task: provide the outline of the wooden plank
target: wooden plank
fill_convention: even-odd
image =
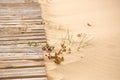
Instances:
[[[0,0],[0,3],[32,3],[36,2],[37,4],[38,0]]]
[[[0,53],[0,60],[24,60],[22,59],[29,60],[35,60],[33,59],[37,60],[35,59],[42,60],[43,60],[43,56],[44,57],[42,52],[37,52],[39,53]]]
[[[8,6],[12,8],[13,7],[17,7],[15,6],[20,7],[22,6],[23,7],[29,6],[27,7],[32,6],[40,7],[38,6],[41,4],[37,3],[0,3],[1,6],[0,7],[3,6]]]
[[[32,11],[34,10],[29,11],[21,12],[21,10],[17,12],[1,12],[0,10],[0,16],[4,16],[2,17],[7,16],[17,16],[22,18],[22,16],[34,16],[32,17],[37,16],[41,16],[41,15],[40,11]]]
[[[18,10],[19,12],[21,9],[21,12],[28,11],[41,11],[40,8],[33,8],[35,7],[27,8],[12,8],[6,7],[2,7],[0,8],[1,12],[9,12],[7,11],[11,12],[15,12],[10,10],[16,10],[17,13]],[[6,9],[6,10],[5,11],[5,9]]]
[[[47,38],[43,35],[40,36],[40,35],[37,36],[28,36],[22,37],[24,36],[18,37],[20,36],[16,37],[10,37],[0,38],[0,41],[13,41],[11,40],[15,41],[18,40],[16,41],[20,40],[33,39],[40,39]]]
[[[6,18],[8,17],[5,18],[1,18],[0,16],[0,20],[1,22],[5,22],[9,21],[8,22],[17,20],[15,21],[23,21],[21,20],[26,21],[41,21],[43,19],[39,17],[40,18],[35,17],[37,18],[24,18],[24,19],[20,17],[15,17],[17,18],[12,17],[14,18],[10,17],[12,18]]]
[[[42,17],[40,16],[0,16],[0,20],[35,20],[42,19]]]
[[[24,3],[24,0],[0,0],[0,3]]]
[[[38,0],[0,0],[0,3],[29,3],[38,2]]]
[[[24,18],[31,19],[41,19],[41,15],[40,14],[34,15],[30,14],[33,16],[26,16],[22,15],[24,16],[19,16],[18,14],[18,17],[16,13],[16,15],[4,15],[0,14],[0,18],[4,18],[2,19],[6,18],[10,18],[13,19],[11,18],[16,19],[20,19]],[[37,12],[36,11],[36,13],[37,13]]]
[[[34,29],[44,29],[44,25],[40,25],[32,24],[31,25],[27,24],[22,24],[16,25],[18,24],[14,25],[0,25],[0,30],[5,29],[10,29],[10,28],[12,29],[15,28],[13,29],[17,28],[15,29],[21,28]]]
[[[28,46],[0,46],[0,49],[38,49],[42,51],[41,46],[34,47],[30,46],[26,45]]]
[[[25,78],[13,79],[3,79],[6,80],[47,80],[47,77],[43,77],[41,78]]]
[[[40,21],[42,22],[16,22],[4,23],[0,23],[0,25],[5,25],[3,24],[10,25],[15,25],[13,24],[17,25],[24,24],[32,25],[33,24],[40,25],[44,22]]]
[[[13,32],[13,33],[19,33],[19,34],[22,34],[22,32],[34,32],[36,31],[41,33],[41,32],[45,32],[44,28],[41,27],[39,28],[38,27],[34,27],[34,26],[33,27],[4,27],[4,28],[3,27],[0,27],[0,32],[2,34],[2,33],[10,33],[10,32]],[[7,32],[8,31],[8,32]],[[12,34],[12,33],[11,34]]]
[[[35,10],[37,11],[33,10],[29,10],[28,12],[28,10],[22,11],[24,10],[20,10],[16,11],[18,10],[14,11],[9,10],[11,11],[4,11],[0,10],[0,16],[10,16],[8,15],[14,16],[19,15],[17,16],[22,15],[26,15],[24,16],[30,15],[39,15],[40,17],[41,14],[39,10]],[[38,13],[39,13],[40,14],[38,14]]]
[[[12,14],[16,15],[15,14],[17,15],[20,14],[24,14],[25,16],[25,12],[26,13],[33,15],[34,14],[38,15],[42,14],[39,12],[42,12],[38,9],[34,9],[28,10],[24,9],[26,10],[19,9],[13,10],[6,10],[2,9],[4,10],[0,9],[0,13],[1,11],[0,15],[9,14],[7,15]],[[40,14],[37,14],[38,13]]]
[[[0,8],[1,12],[9,12],[7,11],[12,12],[16,12],[21,10],[21,12],[28,11],[40,11],[41,12],[40,8],[33,8],[35,7],[27,8],[13,8],[5,7],[6,6]],[[10,11],[12,10],[17,10],[15,11]]]
[[[33,47],[35,46],[27,46],[29,45],[25,46],[21,46],[17,45],[19,46],[0,46],[0,49],[10,49],[14,50],[15,49],[24,49],[22,50],[27,49],[41,50],[42,52],[41,46]]]
[[[34,33],[30,34],[16,34],[12,35],[8,34],[7,35],[3,35],[1,36],[0,34],[0,38],[8,38],[17,37],[15,38],[20,37],[27,37],[31,36],[29,37],[34,36],[39,36],[37,37],[41,36],[45,36],[45,33]]]
[[[12,37],[8,38],[2,38],[1,37],[0,42],[5,42],[3,41],[7,42],[5,41],[11,41],[9,42],[14,41],[20,41],[33,40],[37,40],[46,39],[46,37],[44,36],[32,36],[28,37],[19,37],[15,38],[17,37],[14,37],[10,38]]]
[[[11,52],[16,53],[36,53],[41,52],[41,49],[39,48],[32,48],[34,47],[30,48],[19,48],[13,47],[15,48],[0,48],[0,53],[13,53]]]
[[[0,40],[0,42],[7,42],[5,43],[10,42],[18,42],[22,41],[20,42],[25,41],[34,41],[41,40],[45,40],[46,39],[44,35],[43,37],[39,38],[31,38],[25,39],[27,38],[19,39],[14,38],[16,39],[12,39]]]
[[[44,25],[36,25],[30,24],[32,25],[27,24],[23,24],[17,25],[18,24],[14,25],[15,24],[11,25],[7,25],[3,24],[4,25],[0,25],[0,30],[10,29],[8,30],[13,29],[24,29],[22,28],[31,29],[42,29],[40,30],[44,29]]]
[[[33,67],[29,68],[24,68],[10,69],[0,69],[0,79],[9,79],[14,78],[12,79],[17,78],[26,78],[39,77],[45,77],[46,76],[45,67]]]
[[[42,52],[41,46],[33,47],[35,46],[0,46],[0,53],[13,53],[11,52],[16,53],[37,53]]]
[[[0,14],[9,13],[9,14],[12,13],[17,14],[21,14],[19,12],[23,13],[27,13],[28,12],[30,14],[36,13],[41,12],[40,8],[34,8],[32,7],[28,9],[27,8],[23,9],[25,8],[0,8],[0,12],[2,12]],[[31,12],[32,13],[30,13],[30,12]],[[38,15],[39,15],[39,14],[38,13]]]
[[[47,43],[39,43],[39,46],[29,46],[28,44],[24,44],[12,45],[0,45],[0,48],[3,49],[7,49],[10,48],[8,49],[18,48],[23,49],[24,48],[29,49],[27,48],[34,49],[40,49],[41,51],[42,46],[46,44]]]
[[[27,21],[23,20],[22,22],[22,20],[16,21],[4,21],[4,20],[0,22],[0,25],[8,24],[12,25],[13,24],[21,25],[19,24],[39,24],[40,25],[41,23],[41,26],[43,22],[41,21],[43,20],[36,21],[38,20],[34,21],[30,20],[32,21],[28,20],[30,21],[25,20]]]
[[[32,19],[36,18],[40,19],[41,17],[41,15],[39,14],[37,14],[38,13],[40,12],[33,12],[35,13],[31,12],[33,13],[31,14],[32,16],[27,16],[29,15],[25,16],[24,15],[20,16],[14,13],[14,15],[10,15],[8,13],[4,13],[9,15],[5,15],[3,13],[3,16],[0,12],[0,18],[16,18],[14,19],[20,18],[20,19],[25,17],[26,18],[30,19],[34,18]],[[36,13],[37,15],[32,15],[32,14],[35,14]],[[24,13],[23,11],[22,13]]]
[[[31,8],[39,8],[40,4],[38,3],[10,3],[12,4],[8,3],[0,3],[0,8],[3,8],[1,7],[6,8],[25,8],[23,9],[28,8],[28,9]]]
[[[8,32],[4,32],[2,31],[0,32],[0,35],[3,35],[4,36],[8,35],[8,34],[12,36],[13,35],[16,34],[16,35],[19,35],[19,34],[40,34],[40,33],[45,33],[45,31],[42,31],[42,30],[32,30],[32,31],[27,31],[25,32],[25,31],[18,31],[18,32],[17,31],[14,31],[12,32],[12,30]],[[12,33],[11,33],[12,32]]]
[[[45,66],[44,61],[40,61],[26,60],[12,60],[8,61],[4,60],[6,61],[0,61],[0,69],[4,69],[13,68],[21,68],[34,67],[41,67]]]
[[[0,42],[0,46],[3,45],[15,45],[22,44],[20,45],[24,44],[27,44],[28,46],[28,42],[35,42],[41,44],[42,43],[46,43],[46,39],[40,39],[42,40],[38,39],[40,40],[31,40],[19,41],[4,41]]]
[[[7,15],[9,17],[21,17],[22,19],[23,16],[28,17],[32,16],[30,17],[36,17],[41,15],[42,14],[38,11],[33,11],[35,12],[31,11],[27,12],[29,11],[27,11],[22,13],[21,12],[15,13],[16,12],[12,12],[6,13],[8,12],[1,12],[0,14],[0,18],[1,16],[5,17]],[[32,12],[32,13],[31,14],[31,12]],[[38,14],[39,13],[41,14]]]
[[[11,31],[13,31],[13,33],[11,33],[11,34],[15,34],[16,33],[16,34],[25,34],[25,33],[45,33],[44,29],[39,29],[39,30],[24,31],[24,30],[22,30],[17,32],[17,31],[12,30],[8,32],[4,32],[1,30],[0,34],[1,33],[1,35],[4,35],[4,33],[6,34],[10,34]],[[5,29],[4,31],[6,31]],[[3,33],[3,34],[2,34]]]
[[[29,24],[27,26],[25,25],[20,27],[20,26],[16,26],[16,25],[13,27],[13,23],[12,26],[5,26],[5,25],[2,25],[0,26],[0,31],[6,31],[6,30],[14,31],[14,30],[19,30],[18,32],[20,32],[20,31],[24,31],[24,32],[26,31],[26,32],[29,32],[33,30],[37,30],[37,29],[41,31],[45,31],[43,26],[39,26],[39,25],[38,26],[34,26],[33,24],[32,25],[30,25]],[[33,26],[32,25],[33,25]]]
[[[16,20],[18,19],[14,20],[0,20],[0,23],[4,23],[17,22],[39,22],[37,21],[41,22],[43,20],[41,19],[30,19],[32,20],[28,19],[29,20],[22,19]]]
[[[30,15],[34,15],[32,14],[40,15],[42,13],[40,13],[41,11],[37,9],[38,10],[32,9],[34,10],[22,10],[24,12],[21,12],[21,10],[14,10],[15,11],[7,10],[3,10],[3,12],[0,8],[0,16],[4,15],[5,17],[6,13],[8,15],[25,15],[29,14]],[[26,14],[26,13],[27,13],[28,14]],[[39,13],[39,14],[38,14],[38,13]]]
[[[11,14],[11,13],[18,14],[27,13],[31,14],[35,13],[40,13],[38,14],[39,16],[41,11],[39,10],[41,9],[28,9],[30,10],[26,9],[11,9],[3,10],[5,9],[0,9],[0,13],[1,12],[0,14],[5,14],[5,13],[8,14],[8,13]],[[20,12],[22,13],[19,13]]]
[[[30,24],[41,24],[42,20],[36,21],[26,21],[22,20],[24,21],[21,20],[19,21],[1,21],[0,24],[21,24],[25,23]]]

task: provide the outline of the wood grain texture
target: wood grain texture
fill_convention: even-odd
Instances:
[[[47,80],[47,78],[46,77],[43,77],[39,78],[25,78],[13,79],[3,79],[6,80]]]
[[[15,1],[9,0],[0,0],[0,80],[47,80],[47,78],[44,61],[44,55],[41,48],[41,45],[46,43],[47,41],[46,39],[44,25],[43,20],[41,16],[40,4],[36,3],[36,0],[13,0]],[[37,46],[31,46],[27,43],[35,43],[39,45]]]
[[[0,0],[0,3],[35,3],[36,2],[37,4],[38,0]]]
[[[1,74],[0,75],[0,79],[3,79],[8,78],[6,79],[15,78],[22,78],[27,77],[25,78],[34,77],[45,77],[46,76],[45,67],[33,67],[29,68],[23,68],[9,69],[0,69],[0,73],[3,73]]]
[[[38,52],[40,53],[0,53],[0,60],[35,60],[33,59],[43,60],[43,56],[44,57],[42,53]]]
[[[6,61],[1,60],[0,63],[0,69],[8,69],[13,68],[11,69],[17,68],[21,68],[34,67],[44,67],[45,66],[44,61],[41,61],[37,62],[39,61],[29,60],[4,60]]]

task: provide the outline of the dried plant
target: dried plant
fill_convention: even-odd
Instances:
[[[79,37],[79,42],[77,50],[79,51],[80,49],[84,47],[89,45],[89,41],[91,41],[87,38],[91,37],[87,34],[85,33],[79,33],[81,34],[77,34],[78,39]]]
[[[68,53],[71,53],[72,39],[73,36],[71,35],[69,30],[67,30],[67,34],[66,35],[64,39],[63,37],[62,43],[66,45],[67,47],[66,46]]]
[[[54,63],[59,64],[64,61],[64,57],[63,54],[69,52],[67,53],[71,53],[72,39],[72,34],[71,36],[69,30],[67,30],[67,34],[66,35],[60,44],[60,49],[59,47],[56,51],[54,46],[50,46],[49,44],[44,45],[43,47],[42,45],[42,50],[46,52],[47,54],[45,55],[49,58],[48,59],[53,60],[53,62],[56,62]]]
[[[58,49],[58,51],[53,50],[56,48],[53,46],[49,46],[51,45],[47,44],[43,46],[42,45],[42,50],[46,52],[47,53],[46,56],[47,56],[49,60],[51,60],[57,64],[59,64],[64,61],[64,57],[62,55],[65,51],[66,53],[66,46],[63,44],[62,43],[60,49]],[[54,54],[54,55],[53,56],[53,54]]]
[[[63,38],[61,44],[60,42],[60,47],[58,48],[54,46],[48,44],[48,43],[44,45],[42,45],[42,50],[45,51],[45,56],[47,56],[49,60],[50,60],[57,64],[61,64],[64,60],[64,58],[63,54],[66,53],[71,53],[71,50],[73,45],[72,44],[73,40],[72,37],[74,36],[71,35],[69,30],[67,30],[67,33],[65,37]],[[88,45],[88,42],[91,41],[87,38],[89,38],[89,35],[85,33],[79,33],[81,34],[77,34],[77,36],[79,40],[79,41],[77,49],[78,51],[82,48]],[[29,42],[28,45],[31,46],[35,46],[33,47],[41,46],[36,42]]]

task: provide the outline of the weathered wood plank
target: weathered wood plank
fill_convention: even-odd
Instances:
[[[0,0],[0,3],[29,3],[38,2],[38,0]]]
[[[47,80],[47,77],[42,77],[40,78],[25,78],[13,79],[3,79],[6,80]]]
[[[30,39],[28,40],[33,39],[41,39],[46,38],[44,35],[42,36],[30,36],[22,37],[24,36],[18,37],[10,37],[6,38],[8,37],[2,38],[1,37],[0,41],[17,41],[22,40],[26,40]]]
[[[14,41],[8,42],[10,41],[0,42],[0,46],[5,45],[3,46],[16,45],[21,46],[26,44],[28,47],[28,42],[35,42],[41,44],[42,43],[46,43],[46,39],[42,39],[44,40],[34,40],[22,41]]]
[[[42,24],[42,20],[40,21],[7,21],[9,22],[6,21],[0,22],[0,24],[26,24],[24,23],[29,24]]]
[[[40,13],[37,15],[40,15],[41,10],[38,8],[32,8],[34,7],[27,9],[28,8],[25,9],[21,8],[15,9],[17,8],[0,8],[0,12],[2,12],[0,14],[6,14],[4,13],[9,14],[7,13],[12,14],[10,13],[18,14],[27,13],[31,14],[36,13]],[[5,9],[6,9],[6,10],[5,11]],[[22,13],[19,13],[20,12]]]
[[[18,25],[0,25],[0,30],[3,31],[1,30],[6,30],[10,29],[8,30],[13,29],[11,30],[16,29],[20,29],[18,30],[25,28],[29,30],[30,29],[42,29],[40,30],[44,29],[44,25],[35,25],[31,24],[33,25],[25,24],[22,24]]]
[[[17,22],[38,22],[42,21],[42,19],[38,19],[30,20],[31,19],[27,20],[22,19],[20,20],[0,20],[0,23],[4,23]]]
[[[40,8],[36,8],[32,7],[28,9],[29,8],[11,8],[7,7],[9,8],[2,7],[4,8],[0,8],[1,11],[0,12],[18,12],[18,11],[27,12],[35,11],[36,12],[37,11],[41,12]],[[13,11],[11,11],[12,9]],[[33,12],[31,12],[33,13],[35,12]],[[5,9],[6,9],[6,10],[5,11]],[[14,10],[15,10],[16,11],[14,11]],[[1,14],[2,14],[3,13],[1,13]]]
[[[0,48],[0,53],[13,53],[11,52],[16,53],[37,53],[41,52],[41,49],[39,48],[32,48],[34,47],[30,48],[19,48],[13,47],[15,48]]]
[[[13,68],[21,68],[34,67],[41,67],[45,66],[44,61],[40,61],[26,60],[12,60],[8,61],[0,61],[0,69],[4,69]]]
[[[45,77],[46,76],[45,67],[33,67],[29,68],[23,68],[9,69],[0,69],[0,79],[9,79],[14,78],[12,79],[17,78],[26,78],[39,77]]]
[[[32,17],[32,18],[37,17],[35,18],[39,17],[40,20],[41,13],[38,11],[33,12],[35,13],[30,13],[34,11],[31,11],[27,12],[29,11],[23,12],[18,11],[17,13],[15,12],[1,12],[0,10],[0,17],[1,19],[4,18],[2,19],[7,18],[12,18],[10,19],[14,18],[12,19],[18,19],[16,18],[22,19],[23,15],[25,17]],[[27,18],[29,19],[31,18],[29,18]],[[39,13],[39,14],[38,15],[38,13]]]
[[[34,33],[30,34],[21,34],[9,35],[10,34],[3,35],[1,36],[0,34],[0,38],[10,38],[17,37],[15,38],[22,37],[29,37],[36,36],[40,37],[41,36],[45,36],[45,33]]]
[[[47,80],[44,62],[43,63],[44,57],[44,55],[41,49],[41,46],[40,46],[43,42],[44,45],[46,43],[46,39],[45,32],[43,24],[43,20],[41,16],[41,11],[39,7],[40,5],[37,3],[32,3],[31,4],[32,0],[26,0],[24,1],[29,3],[11,3],[13,4],[5,3],[6,4],[0,3],[0,80]],[[39,46],[32,46],[28,45],[29,42],[34,42],[40,44]],[[2,0],[0,0],[1,3]]]
[[[32,33],[30,34],[35,33],[45,33],[45,31],[43,30],[34,30],[28,31],[20,30],[22,31],[18,30],[20,31],[16,31],[13,29],[14,30],[10,30],[7,32],[3,32],[2,29],[0,33],[1,35],[10,34],[27,34]]]
[[[6,8],[11,8],[9,9],[16,8],[23,8],[21,9],[29,8],[27,9],[32,8],[38,8],[40,7],[37,7],[41,5],[38,3],[33,4],[35,3],[0,3],[0,8],[3,8],[1,7]]]
[[[39,46],[33,47],[35,46],[28,46],[28,44],[26,45],[21,46],[21,44],[10,46],[3,46],[5,45],[1,46],[0,45],[0,49],[31,49],[38,50],[38,49],[42,51],[41,46],[47,44],[45,43],[43,44],[42,44]]]
[[[33,36],[35,37],[31,37],[23,38],[25,37],[15,38],[11,38],[13,39],[7,38],[2,38],[1,37],[0,42],[9,41],[7,42],[11,41],[9,42],[16,41],[27,41],[28,40],[29,41],[34,40],[32,41],[37,40],[45,40],[47,38],[44,36],[38,36],[40,37]]]
[[[39,38],[47,38],[45,36],[45,32],[37,33],[26,33],[28,32],[24,33],[20,33],[12,34],[13,33],[9,34],[9,32],[5,33],[0,32],[3,34],[0,34],[0,37],[1,39],[4,38],[2,39],[7,38],[5,39],[10,38],[11,39],[12,38],[16,38],[17,39],[23,37],[21,38],[26,37],[31,37],[32,39],[32,36]],[[38,30],[37,30],[35,31],[40,31]],[[14,33],[15,33],[15,32],[14,31]],[[2,35],[2,36],[1,37],[1,35]]]
[[[33,47],[26,45],[28,46],[20,46],[22,45],[18,46],[20,45],[17,45],[13,46],[0,46],[0,49],[38,49],[42,50],[41,47],[42,46]],[[46,44],[46,43],[45,42],[45,44]]]
[[[40,11],[31,11],[27,12],[29,11],[23,12],[21,12],[21,10],[17,12],[1,12],[0,10],[0,17],[22,17],[20,18],[26,17],[30,17],[28,16],[34,17],[41,16],[41,15]]]
[[[37,14],[36,15],[40,15],[42,13],[40,13],[41,11],[37,9],[26,10],[18,9],[16,11],[6,10],[8,11],[0,9],[0,13],[1,11],[0,16],[4,15],[5,16],[4,14],[13,15],[17,15],[24,14],[24,16],[27,12],[29,15]],[[21,11],[22,11],[22,12],[21,13]],[[39,14],[38,14],[38,13],[39,13]]]
[[[0,18],[3,18],[4,19],[4,18],[11,18],[11,19],[13,18],[13,19],[22,19],[23,18],[23,19],[25,18],[25,19],[28,18],[28,19],[41,19],[41,15],[40,14],[37,14],[37,13],[39,13],[39,12],[34,12],[34,14],[36,13],[37,15],[33,15],[33,11],[32,14],[31,14],[32,16],[24,16],[25,15],[21,16],[16,14],[16,15],[5,15],[0,13]],[[8,14],[8,13],[5,13],[5,14]],[[15,13],[14,14],[15,14]]]
[[[0,8],[0,16],[6,16],[4,15],[13,16],[20,16],[25,15],[26,17],[28,13],[29,17],[31,15],[39,15],[40,16],[41,15],[41,11],[37,10],[33,9],[35,10],[18,10],[14,11],[12,10],[4,11],[3,9],[3,12]],[[24,12],[21,12],[22,11]]]
[[[43,18],[40,16],[30,16],[32,17],[28,16],[0,16],[0,21],[3,20],[38,20]]]
[[[24,0],[0,0],[0,3],[24,3]]]
[[[35,60],[33,59],[37,60],[36,59],[40,60],[44,60],[43,59],[44,56],[42,52],[37,52],[39,53],[0,53],[0,60],[24,60],[22,59],[29,60]]]
[[[0,8],[0,12],[4,12],[0,14],[3,14],[5,11],[6,13],[10,13],[10,12],[17,12],[13,14],[17,14],[19,11],[21,11],[21,13],[25,13],[25,12],[31,12],[31,13],[41,12],[40,8],[33,8],[32,6],[31,8],[28,9],[27,8],[18,8],[18,9],[17,8],[4,8],[4,7],[3,8]],[[5,9],[7,9],[5,10]],[[12,11],[13,10],[13,11]],[[15,10],[15,11],[14,10]]]
[[[32,16],[30,15],[34,16],[37,15],[35,16],[40,16],[41,12],[40,14],[40,11],[37,11],[33,10],[21,12],[21,10],[17,11],[4,11],[6,12],[2,11],[4,12],[0,11],[0,16]]]
[[[41,25],[42,24],[42,20],[41,22],[37,21],[39,22],[16,22],[4,23],[0,23],[0,25],[4,25],[4,24],[9,25],[13,25],[16,24],[14,25],[26,24],[30,25],[34,24],[37,25]]]
[[[41,32],[39,33],[44,32],[45,32],[44,27],[43,25],[14,25],[16,26],[12,25],[0,25],[0,32],[1,30],[0,34],[2,32],[7,33],[6,30],[8,31],[9,29],[9,33],[11,31],[16,32],[16,31],[20,32],[23,31],[26,32],[24,31],[29,32],[35,30],[39,30]],[[19,30],[20,31],[18,31],[18,30]]]
[[[41,17],[41,15],[37,13],[39,13],[39,11],[37,12],[32,12],[31,15],[33,16],[30,16],[30,14],[28,12],[29,16],[26,14],[28,16],[21,15],[23,16],[18,15],[14,13],[14,15],[9,14],[11,15],[8,14],[10,13],[4,13],[9,15],[5,15],[2,13],[0,13],[0,18],[16,18],[14,19],[20,18],[20,19],[25,17],[26,18],[30,19],[31,18],[31,19],[34,18],[32,19],[36,18],[40,19]],[[22,13],[24,13],[23,11]],[[36,15],[33,15],[34,14]]]

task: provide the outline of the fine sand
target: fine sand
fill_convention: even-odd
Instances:
[[[46,23],[46,30],[48,42],[53,45],[57,45],[66,34],[66,32],[69,28],[70,33],[73,37],[73,41],[75,41],[73,44],[72,49],[72,53],[70,54],[65,54],[65,60],[61,65],[57,65],[46,58],[46,63],[48,76],[49,80],[120,80],[120,30],[120,0],[39,0],[42,9],[42,13],[44,20]],[[85,47],[80,49],[80,51],[77,51],[76,49],[78,45],[77,41],[79,41],[79,39],[75,36],[80,33],[85,33],[89,35],[88,41],[89,40],[90,40],[89,45]]]

